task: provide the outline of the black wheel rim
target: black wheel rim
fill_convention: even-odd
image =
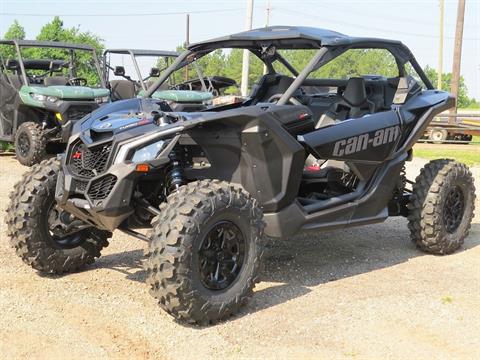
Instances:
[[[462,220],[464,211],[465,203],[464,194],[459,186],[453,186],[449,191],[446,197],[443,214],[444,220],[444,224],[447,232],[452,233],[456,231],[460,225]]]
[[[83,235],[84,226],[76,226],[79,221],[74,218],[71,214],[60,209],[56,206],[52,205],[47,213],[47,222],[50,238],[54,246],[61,249],[71,249],[76,247],[83,243],[85,239]]]
[[[17,149],[20,154],[20,156],[25,157],[27,156],[30,150],[30,140],[26,133],[21,133],[18,138],[17,147]]]
[[[199,269],[201,282],[207,289],[214,290],[224,290],[233,284],[237,278],[240,272],[244,262],[246,242],[243,233],[233,222],[227,221],[221,221],[213,225],[204,237],[199,250]]]

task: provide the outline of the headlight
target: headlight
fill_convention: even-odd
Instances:
[[[136,150],[132,158],[132,162],[136,163],[141,162],[149,161],[155,159],[163,149],[168,142],[168,140],[161,140],[159,141],[151,144]]]
[[[49,103],[54,103],[59,100],[59,98],[54,96],[48,96],[40,94],[34,93],[30,93],[30,95],[34,100],[43,102],[44,101],[51,102]]]
[[[31,93],[30,94],[30,95],[34,100],[39,101],[45,101],[47,98],[47,96],[41,94]]]
[[[109,102],[110,100],[109,96],[105,96],[101,97],[96,97],[95,100],[97,104],[101,104]]]

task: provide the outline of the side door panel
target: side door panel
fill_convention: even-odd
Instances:
[[[306,134],[299,138],[300,141],[304,142],[314,155],[320,159],[332,159],[350,162],[360,162],[375,163],[384,161],[394,149],[401,135],[400,122],[396,111],[391,110],[385,112],[369,115],[361,118],[345,120],[337,124],[322,128]]]

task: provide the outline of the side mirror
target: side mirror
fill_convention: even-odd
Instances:
[[[51,61],[49,66],[49,70],[52,72],[58,72],[62,71],[62,63],[58,62]]]
[[[159,77],[160,75],[160,70],[158,68],[152,67],[154,68],[151,68],[149,76],[152,77]]]
[[[19,64],[17,60],[13,59],[8,59],[6,63],[6,67],[8,70],[15,71],[19,69]]]
[[[114,70],[114,75],[117,76],[125,76],[125,68],[122,66],[116,66]]]

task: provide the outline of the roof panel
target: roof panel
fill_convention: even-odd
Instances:
[[[333,46],[368,43],[386,44],[393,45],[401,45],[400,41],[381,39],[352,37],[338,32],[320,28],[308,27],[286,26],[272,26],[270,27],[259,28],[196,43],[189,46],[189,50],[194,50],[212,47],[220,47],[224,46],[239,47],[259,47],[261,43],[266,43],[271,42],[279,48],[283,48],[300,47],[305,46],[309,47],[313,44],[320,46]]]
[[[83,50],[92,51],[96,50],[91,46],[82,44],[64,43],[66,42],[48,41],[26,40],[0,40],[0,44],[14,45],[16,42],[19,46],[34,47],[43,47],[62,48],[78,50]]]
[[[173,51],[159,50],[136,49],[108,49],[104,51],[106,52],[104,53],[127,54],[133,53],[136,56],[151,56],[172,57],[178,57],[178,53]]]

